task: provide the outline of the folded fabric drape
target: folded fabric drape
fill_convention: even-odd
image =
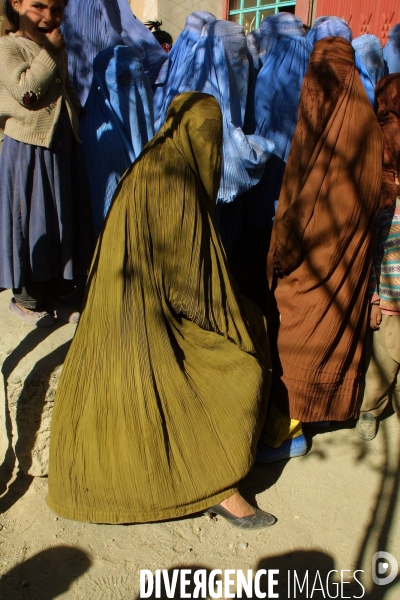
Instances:
[[[371,105],[364,91],[354,63],[354,50],[349,42],[340,37],[330,37],[315,44],[301,92],[298,121],[289,156],[272,233],[271,246],[268,257],[268,276],[281,318],[278,337],[278,348],[283,374],[274,381],[274,396],[282,413],[300,421],[344,420],[357,416],[357,400],[361,376],[361,356],[368,315],[367,285],[371,266],[371,245],[378,208],[381,183],[382,134]]]
[[[80,131],[88,176],[95,234],[97,238],[108,211],[114,192],[121,177],[125,171],[139,155],[143,148],[154,135],[154,121],[151,86],[135,49],[127,46],[118,46],[103,51],[95,58],[93,67],[94,75],[92,84],[86,104],[86,112],[81,120]]]
[[[388,68],[389,74],[400,73],[400,23],[394,26],[391,30],[388,35],[388,40],[385,46],[384,51],[384,58],[387,64]]]
[[[92,81],[93,71],[93,61],[99,52],[107,48],[119,45],[126,45],[134,47],[143,65],[144,70],[152,84],[156,80],[162,65],[167,59],[167,55],[150,31],[133,14],[130,6],[126,0],[69,0],[65,10],[63,25],[63,32],[69,57],[69,70],[73,84],[80,98],[83,105],[86,101]]]
[[[230,496],[253,464],[256,446],[265,417],[270,377],[270,359],[264,319],[255,306],[241,297],[229,272],[223,250],[211,218],[219,184],[223,119],[215,97],[189,92],[173,100],[165,124],[124,177],[113,202],[92,263],[84,309],[63,368],[52,417],[48,505],[61,516],[78,520],[108,523],[144,522],[178,517],[206,509]]]
[[[182,76],[180,72],[189,54],[200,38],[203,28],[208,23],[218,19],[211,13],[206,11],[199,11],[190,14],[186,20],[184,29],[175,42],[168,56],[168,63],[166,63],[166,69],[163,69],[162,80],[156,87],[154,94],[154,109],[155,119],[158,119],[166,98],[170,94],[170,89],[180,81]]]
[[[375,95],[374,91],[377,83],[381,78],[387,74],[387,68],[383,56],[383,51],[381,42],[376,36],[369,34],[365,34],[353,40],[352,45],[355,50],[355,63],[365,89],[373,107],[375,107]]]
[[[283,37],[289,37],[289,38],[306,36],[306,32],[300,19],[296,16],[290,13],[283,12],[270,15],[264,18],[261,23],[259,31],[259,62],[260,60],[259,69],[265,63],[276,44],[279,39]]]
[[[342,37],[351,43],[352,39],[352,32],[348,24],[345,20],[335,16],[323,16],[315,20],[312,27],[306,35],[313,46],[318,41],[327,37],[336,36]]]
[[[156,132],[164,122],[166,111],[171,101],[178,93],[193,90],[211,94],[218,100],[223,116],[223,154],[221,184],[218,194],[218,202],[231,202],[236,197],[256,184],[261,178],[265,164],[273,149],[273,143],[269,140],[257,135],[246,136],[242,130],[247,97],[247,91],[249,72],[249,63],[247,55],[247,46],[243,28],[235,23],[227,21],[214,21],[206,25],[199,40],[182,67],[180,80],[176,80],[166,96],[162,111],[155,125]]]
[[[377,107],[376,112],[383,136],[383,164],[382,183],[380,205],[380,209],[391,209],[394,211],[396,204],[396,199],[400,194],[400,188],[398,182],[398,175],[400,168],[400,73],[396,73],[382,78],[378,83],[375,90]]]

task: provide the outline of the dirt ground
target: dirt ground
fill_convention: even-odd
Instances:
[[[242,493],[250,502],[274,514],[279,520],[272,528],[248,533],[232,528],[221,518],[211,518],[200,515],[170,522],[117,526],[78,523],[59,518],[46,506],[47,478],[14,474],[0,501],[0,600],[49,600],[55,598],[74,600],[136,600],[139,596],[139,571],[146,568],[154,573],[158,569],[225,569],[240,570],[279,569],[278,585],[275,589],[280,598],[341,598],[362,597],[368,600],[400,600],[400,575],[389,585],[372,584],[372,558],[377,551],[388,551],[400,562],[399,476],[400,454],[400,425],[390,410],[382,422],[377,439],[368,443],[360,441],[351,422],[324,433],[308,432],[310,450],[307,456],[264,466],[255,466],[241,486]],[[331,570],[344,572],[345,583],[336,596],[334,591],[311,589],[318,572],[323,582]],[[288,573],[296,571],[301,582],[309,572],[310,589],[296,594],[287,585]],[[356,569],[365,571],[361,578],[366,593],[351,576]],[[177,591],[174,598],[184,597]]]

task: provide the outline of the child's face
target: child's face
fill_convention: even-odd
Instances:
[[[43,44],[46,34],[61,26],[65,9],[64,0],[11,0],[12,7],[19,14],[19,33],[28,37],[32,40],[39,44]]]

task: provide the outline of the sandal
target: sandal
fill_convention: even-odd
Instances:
[[[10,302],[9,309],[11,313],[18,317],[22,320],[28,325],[35,326],[39,328],[52,327],[55,321],[52,315],[45,311],[41,312],[24,309],[18,305],[15,298],[13,297]]]

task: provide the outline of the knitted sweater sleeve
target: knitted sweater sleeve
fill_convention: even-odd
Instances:
[[[0,82],[7,90],[14,99],[27,109],[33,108],[35,105],[45,93],[55,76],[57,69],[57,62],[46,49],[41,49],[37,55],[29,64],[19,46],[11,42],[9,43],[0,45]]]

